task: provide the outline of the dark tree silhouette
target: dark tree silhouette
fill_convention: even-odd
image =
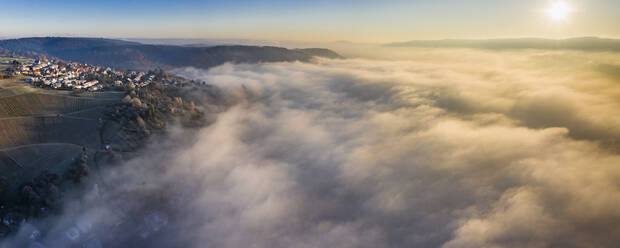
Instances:
[[[86,147],[83,147],[80,155],[73,165],[68,169],[66,177],[76,183],[81,183],[83,177],[84,177],[88,176],[89,172],[88,167],[88,153]]]

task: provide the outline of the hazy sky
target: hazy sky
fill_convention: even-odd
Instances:
[[[530,36],[556,38],[582,36],[620,37],[620,0],[563,0],[572,10],[564,20],[554,20],[547,10],[556,0],[324,0],[305,1],[289,0],[228,0],[224,1],[204,0],[91,0],[87,1],[69,0],[60,1],[50,0],[0,0],[2,8],[0,37],[10,37],[60,35],[107,37],[188,38],[217,38],[316,41],[347,40],[361,42],[386,42],[416,39],[517,37]]]

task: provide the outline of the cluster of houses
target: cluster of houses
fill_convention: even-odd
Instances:
[[[12,68],[11,68],[13,75],[17,76],[21,75],[27,77],[26,81],[35,85],[55,89],[80,89],[90,91],[99,91],[109,86],[114,86],[118,87],[127,86],[132,88],[137,87],[144,87],[152,83],[155,78],[154,73],[150,73],[131,71],[125,72],[91,65],[72,62],[68,63],[51,60],[52,61],[42,60],[36,60],[31,63],[14,63]]]

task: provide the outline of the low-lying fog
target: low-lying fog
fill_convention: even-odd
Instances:
[[[319,60],[314,63],[282,63],[251,65],[224,65],[207,71],[189,68],[175,71],[180,75],[220,87],[232,106],[219,114],[213,124],[189,135],[176,127],[170,128],[173,138],[152,143],[145,154],[99,176],[109,186],[91,190],[93,194],[66,203],[66,215],[58,220],[30,223],[43,232],[39,242],[47,247],[63,247],[68,244],[67,233],[73,231],[90,247],[129,247],[144,243],[151,247],[370,247],[612,247],[620,242],[620,122],[620,66],[618,55],[599,53],[527,51],[497,51],[449,50],[411,50],[397,61],[353,59],[341,60]],[[26,229],[1,247],[9,247],[29,233]],[[100,201],[99,194],[113,194],[112,200]]]

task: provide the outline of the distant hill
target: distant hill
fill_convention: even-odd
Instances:
[[[14,55],[33,57],[43,55],[54,58],[102,66],[108,66],[121,69],[131,69],[144,70],[156,68],[162,68],[166,69],[190,66],[201,68],[208,68],[228,62],[238,63],[276,62],[293,61],[310,61],[313,57],[342,58],[336,53],[327,49],[290,49],[266,46],[230,46],[196,47],[164,45],[148,45],[135,42],[96,38],[75,38],[47,37],[45,38],[28,38],[4,40],[0,40],[0,52],[10,53]]]
[[[386,46],[395,47],[420,47],[443,48],[464,48],[487,49],[503,50],[504,49],[534,49],[559,50],[601,51],[620,52],[620,40],[612,39],[605,39],[593,37],[584,37],[580,38],[562,39],[561,40],[534,38],[506,39],[470,40],[446,39],[448,40],[422,40],[387,44]]]

